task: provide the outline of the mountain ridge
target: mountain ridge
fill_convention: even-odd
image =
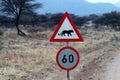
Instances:
[[[78,15],[84,15],[97,14],[101,14],[113,11],[120,11],[120,8],[112,4],[108,3],[91,3],[84,0],[75,0],[77,1],[71,0],[58,0],[60,1],[54,0],[40,0],[42,1],[38,1],[43,4],[43,8],[39,9],[38,12],[39,13],[41,14],[42,12],[42,14],[47,13],[58,13],[62,12],[63,13],[67,11],[67,12]]]

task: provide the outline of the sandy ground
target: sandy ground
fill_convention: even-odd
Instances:
[[[65,43],[53,43],[49,42],[50,36],[52,33],[53,32],[49,31],[30,33],[30,36],[26,37],[23,37],[17,36],[14,30],[9,30],[5,32],[3,36],[0,37],[4,40],[2,40],[4,44],[0,47],[3,47],[4,48],[0,50],[0,80],[66,80],[66,71],[62,70],[57,66],[56,61],[56,54],[58,50],[66,45]],[[83,30],[82,34],[84,38],[84,42],[82,43],[70,43],[70,46],[74,47],[80,54],[81,58],[80,60],[81,60],[79,64],[74,70],[70,71],[70,80],[105,80],[105,78],[109,78],[108,72],[109,70],[108,66],[113,62],[116,55],[117,57],[117,52],[115,55],[115,52],[120,50],[120,48],[119,50],[120,44],[118,44],[115,42],[119,40],[117,39],[120,39],[119,32],[108,32],[86,31],[84,32]],[[114,48],[118,45],[119,45],[116,50],[116,48]]]
[[[118,54],[116,57],[115,55],[115,59],[107,65],[107,69],[105,73],[105,79],[103,80],[120,80],[120,56],[119,52],[120,54],[120,50],[115,53],[119,53]]]
[[[120,51],[120,48],[118,47],[114,48],[116,49],[111,50],[103,55],[95,59],[86,66],[85,66],[81,72],[80,71],[78,75],[74,77],[74,80],[120,80],[120,63],[119,65],[120,61],[120,53],[119,55]]]

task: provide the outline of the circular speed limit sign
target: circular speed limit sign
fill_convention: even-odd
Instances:
[[[56,57],[56,61],[59,67],[64,70],[71,70],[75,68],[78,64],[80,59],[79,53],[77,52],[78,51],[71,47],[65,47],[61,49],[60,49],[57,54]]]

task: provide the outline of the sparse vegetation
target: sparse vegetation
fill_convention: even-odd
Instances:
[[[3,48],[1,41],[0,44],[0,54]]]
[[[107,29],[112,29],[116,31],[120,31],[120,12],[119,12],[113,11],[115,12],[107,13],[106,13],[101,16],[100,16],[94,20],[92,21],[98,25],[105,25],[109,28]]]
[[[3,31],[0,27],[0,52],[3,48],[3,43],[2,39],[3,33]]]
[[[74,22],[77,26],[78,28],[87,29],[100,30],[98,31],[102,30],[100,31],[106,30],[119,31],[120,25],[120,13],[118,12],[113,12],[109,13],[106,13],[100,16],[99,14],[99,16],[94,14],[87,16],[79,16],[72,14],[70,14],[71,17]],[[34,13],[23,13],[21,16],[19,23],[20,24],[26,27],[27,28],[29,27],[26,25],[29,25],[33,27],[42,27],[51,29],[55,27],[54,26],[58,24],[60,20],[63,15],[63,13],[49,14],[51,13],[47,14],[42,14],[42,15]],[[13,18],[12,18],[5,16],[0,16],[0,21],[1,25],[7,26],[12,27],[10,26],[14,27],[14,25],[12,23]]]
[[[111,37],[110,41],[118,41],[120,38],[119,34],[115,34]]]
[[[40,8],[41,6],[42,5],[38,3],[34,3],[33,4],[34,0],[1,0],[0,3],[1,11],[8,15],[9,16],[10,16],[14,19],[13,22],[15,25],[17,29],[18,35],[25,35],[25,33],[21,31],[19,27],[21,15],[24,13],[29,13],[29,14],[34,12],[34,9]]]
[[[0,15],[0,20],[1,26],[4,26],[5,30],[1,29],[0,30],[0,80],[39,80],[52,80],[54,79],[49,79],[52,75],[52,77],[56,74],[58,74],[62,72],[57,66],[55,61],[57,52],[61,47],[65,46],[65,43],[50,43],[49,40],[52,34],[55,27],[54,26],[58,25],[58,24],[60,20],[63,15],[63,13],[50,14],[51,13],[43,14],[38,14],[34,13],[34,9],[42,6],[40,5],[42,4],[36,4],[30,3],[34,1],[35,0],[4,0],[0,1],[2,9],[3,12],[7,12],[7,15]],[[76,71],[78,71],[92,61],[117,46],[119,42],[120,38],[120,32],[114,32],[120,30],[120,13],[118,12],[110,12],[112,13],[107,13],[99,16],[94,14],[87,16],[80,16],[72,14],[70,14],[70,15],[72,19],[80,30],[82,35],[84,39],[84,42],[80,43],[70,43],[70,45],[75,47],[77,49],[81,56],[82,63],[77,67]],[[16,34],[16,30],[14,27],[14,23],[18,31],[18,35],[27,35],[24,33],[28,33],[28,36],[17,36]],[[110,33],[109,29],[116,30],[111,32]],[[107,30],[104,30],[105,26],[107,26]],[[19,10],[15,10],[15,8],[17,9]],[[23,32],[20,30],[24,30]]]
[[[15,29],[9,29],[11,30],[6,30],[4,36],[2,36],[4,39],[4,48],[0,55],[0,61],[3,63],[0,63],[0,78],[5,76],[6,77],[5,80],[12,79],[10,80],[14,80],[13,78],[14,76],[16,80],[28,79],[35,79],[37,80],[38,78],[41,80],[46,80],[55,74],[59,73],[60,69],[57,66],[55,61],[57,52],[61,47],[65,46],[65,43],[50,43],[49,40],[53,32],[50,30],[41,29],[44,31],[38,31],[32,32],[29,34],[33,37],[31,38],[26,38],[19,36],[18,37],[15,33]],[[80,67],[77,67],[77,70],[81,69],[82,66],[87,64],[89,58],[89,61],[93,60],[93,58],[97,58],[99,56],[103,54],[114,47],[117,43],[113,44],[111,43],[110,39],[115,35],[120,34],[119,32],[105,32],[99,31],[101,32],[95,31],[82,31],[80,32],[84,32],[85,35],[81,35],[84,37],[84,42],[82,43],[70,43],[71,46],[76,46],[74,47],[78,50],[81,55],[81,60],[84,62],[79,65]],[[43,35],[45,35],[45,36],[43,39]],[[36,36],[33,35],[38,35]],[[11,76],[8,75],[13,75]],[[24,77],[25,76],[27,77]]]
[[[4,35],[3,34],[3,32],[1,28],[0,29],[0,36]]]
[[[3,48],[3,43],[1,37],[0,40],[0,53]]]

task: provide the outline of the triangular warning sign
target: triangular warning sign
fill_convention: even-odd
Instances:
[[[52,36],[50,40],[52,42],[70,42],[81,41],[82,43],[83,39],[81,35],[77,29],[77,28],[72,20],[67,12],[63,15],[63,16],[55,31]]]

